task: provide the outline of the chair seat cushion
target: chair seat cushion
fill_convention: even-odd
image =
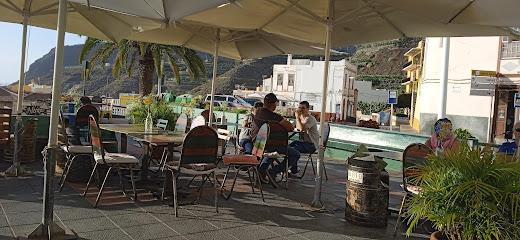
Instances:
[[[258,161],[256,156],[252,155],[225,155],[224,157],[223,155],[223,160],[224,164],[247,165],[259,165],[260,162]]]
[[[71,145],[70,145],[68,147],[66,146],[61,146],[61,149],[66,152],[68,153],[77,154],[87,154],[92,153],[92,146]]]
[[[180,167],[182,168],[197,171],[205,171],[212,170],[217,168],[217,165],[212,163],[206,164],[208,163],[202,163],[198,164],[185,164]],[[166,163],[166,166],[175,169],[179,169],[179,165],[180,161],[170,161]]]
[[[135,164],[139,163],[139,159],[133,156],[128,154],[118,153],[107,153],[109,152],[105,153],[105,161],[110,164],[110,163],[117,164]],[[101,155],[97,154],[94,154],[95,160],[98,163],[104,164]]]

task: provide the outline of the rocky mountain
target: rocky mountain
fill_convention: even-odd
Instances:
[[[401,69],[403,65],[407,61],[403,54],[410,48],[416,45],[420,39],[398,39],[394,40],[336,49],[347,54],[332,55],[330,60],[339,60],[346,58],[353,63],[358,65],[358,80],[374,80],[374,87],[378,87],[379,82],[383,83],[383,87],[399,87],[399,83],[404,77],[404,73]],[[235,84],[244,84],[247,88],[252,89],[260,85],[264,77],[272,75],[273,64],[286,64],[286,56],[281,55],[257,59],[240,61],[224,58],[219,58],[217,74],[218,80],[216,89],[218,93],[227,94],[231,93],[234,88]],[[103,69],[96,65],[86,85],[86,91],[88,95],[105,95],[116,96],[122,92],[129,93],[138,91],[137,71],[133,73],[131,77],[124,73],[117,79],[111,75],[111,68]],[[166,68],[166,81],[163,91],[173,92],[177,94],[189,93],[197,95],[204,95],[210,92],[210,81],[212,76],[213,58],[210,54],[199,52],[200,57],[205,60],[207,71],[207,81],[190,81],[186,72],[181,71],[182,77],[180,85],[173,81],[173,74],[170,68]],[[79,51],[83,45],[65,46],[64,57],[64,65],[62,89],[64,93],[69,92],[83,93],[83,80],[81,76],[81,65],[79,61]],[[45,55],[31,64],[26,74],[26,83],[33,79],[40,84],[51,85],[54,60],[54,48]],[[294,59],[301,58],[309,58],[313,60],[322,60],[322,56],[293,56]],[[108,61],[112,64],[114,56]]]

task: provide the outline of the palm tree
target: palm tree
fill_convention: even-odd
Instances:
[[[206,79],[206,70],[204,62],[194,50],[183,47],[134,41],[130,40],[122,40],[118,43],[114,43],[89,37],[85,42],[80,52],[79,58],[80,64],[92,50],[96,49],[90,58],[91,66],[94,66],[99,63],[103,69],[113,51],[117,51],[117,55],[114,61],[112,72],[114,76],[119,77],[121,73],[122,69],[126,69],[127,75],[131,78],[136,61],[138,61],[139,83],[139,92],[140,96],[145,96],[151,93],[153,84],[153,73],[155,68],[156,75],[161,77],[164,73],[164,63],[163,59],[167,59],[168,62],[173,71],[178,84],[181,82],[180,69],[176,61],[176,57],[180,57],[183,61],[189,74],[191,80],[199,80],[202,72],[203,79]]]

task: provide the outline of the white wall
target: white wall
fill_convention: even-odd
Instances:
[[[388,90],[384,89],[372,89],[372,82],[370,81],[355,81],[355,88],[358,89],[358,102],[388,102]]]
[[[448,83],[447,107],[446,112],[449,115],[460,115],[490,117],[492,102],[492,97],[486,96],[473,96],[469,94],[471,83],[471,70],[483,70],[496,71],[497,67],[497,60],[499,56],[498,48],[500,39],[499,37],[451,37]],[[441,38],[427,38],[422,82],[419,90],[420,102],[420,111],[423,113],[437,113],[439,101],[439,83],[441,67],[442,49]]]
[[[470,117],[491,118],[492,112],[493,97],[489,96],[478,96],[470,95],[471,79],[471,70],[481,70],[496,71],[499,52],[500,37],[451,37],[449,67],[446,115],[466,116],[470,122]],[[417,94],[419,98],[417,102],[420,112],[418,116],[422,114],[433,114],[437,115],[439,106],[439,82],[441,69],[442,53],[442,38],[427,38],[426,40],[423,73],[420,87]],[[489,133],[490,129],[489,119],[486,124],[478,126],[466,126],[471,131]],[[454,123],[455,127],[465,127],[464,123]],[[425,120],[420,118],[422,126]],[[480,138],[481,141],[485,140]]]

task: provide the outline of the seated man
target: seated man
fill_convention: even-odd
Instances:
[[[251,113],[247,114],[244,119],[243,124],[243,129],[240,134],[239,137],[239,146],[243,147],[245,150],[244,154],[251,154],[253,149],[253,145],[251,133],[252,131],[252,125],[254,117],[258,110],[262,108],[263,107],[263,103],[259,101],[254,103],[254,107]]]
[[[298,110],[295,112],[296,122],[296,128],[301,132],[299,136],[299,140],[291,142],[290,146],[297,150],[301,153],[314,153],[319,145],[319,134],[317,126],[317,122],[315,118],[310,114],[309,109],[309,102],[305,101],[300,102]]]
[[[450,120],[446,118],[442,119],[438,119],[434,125],[434,132],[431,138],[428,139],[425,143],[425,145],[431,148],[435,153],[439,152],[439,154],[444,154],[444,150],[459,151],[461,144],[461,140],[457,139],[452,129],[452,124]]]
[[[254,118],[252,126],[252,131],[251,135],[253,140],[255,138],[261,126],[265,123],[279,123],[283,126],[289,131],[293,131],[294,127],[290,122],[286,120],[280,115],[274,112],[278,101],[277,97],[272,93],[270,93],[265,96],[264,101],[264,107],[258,110]],[[269,178],[269,182],[275,187],[277,187],[276,180],[276,176],[277,174],[286,170],[285,167],[286,165],[285,160],[280,164],[274,166],[271,170],[267,171],[269,167],[275,159],[266,157],[262,161],[258,169],[262,179],[265,181],[264,175]],[[297,172],[297,162],[300,157],[300,153],[292,147],[288,147],[288,157],[289,165],[293,173]]]

